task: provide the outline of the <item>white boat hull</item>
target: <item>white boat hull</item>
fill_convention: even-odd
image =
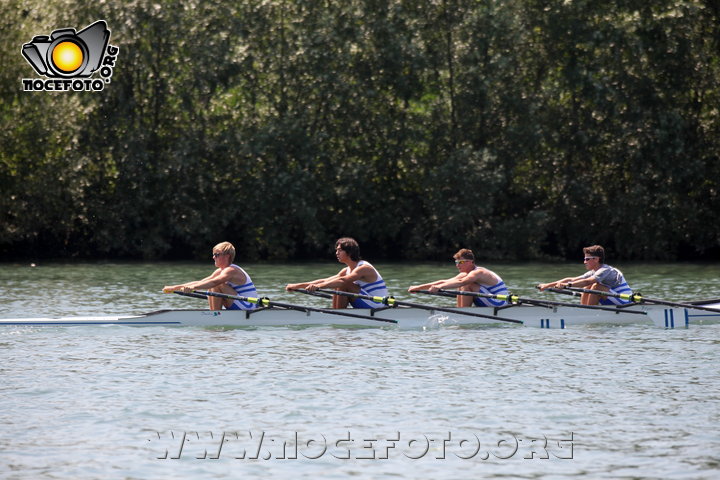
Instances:
[[[703,307],[716,309],[717,312],[713,311],[675,307],[657,306],[648,311],[648,315],[656,326],[672,329],[675,328],[686,328],[692,325],[698,325],[720,323],[720,303],[703,304]]]
[[[158,326],[244,327],[332,325],[336,326],[383,327],[407,329],[425,329],[445,326],[482,325],[521,325],[542,328],[567,328],[575,325],[598,324],[652,324],[664,328],[676,328],[698,323],[720,322],[720,304],[713,304],[718,312],[656,305],[638,305],[613,311],[570,307],[547,308],[538,306],[520,305],[497,309],[486,307],[478,308],[454,309],[450,312],[401,307],[369,310],[349,309],[342,312],[371,317],[367,318],[350,317],[328,312],[306,312],[276,308],[268,308],[255,311],[164,310],[136,316],[94,316],[84,317],[0,319],[0,326],[72,326],[95,325]],[[478,314],[493,318],[478,317],[471,314]]]

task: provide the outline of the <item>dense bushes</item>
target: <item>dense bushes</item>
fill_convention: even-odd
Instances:
[[[185,258],[204,254],[218,240],[232,240],[246,259],[303,258],[326,255],[336,236],[354,235],[372,258],[445,258],[450,250],[466,245],[491,258],[517,259],[576,255],[581,245],[603,243],[620,259],[720,258],[720,224],[717,220],[720,137],[720,14],[712,2],[672,0],[651,2],[410,0],[281,1],[203,2],[195,0],[74,3],[68,0],[32,1],[5,0],[1,10],[5,48],[0,50],[0,187],[0,258],[55,257]],[[120,51],[112,82],[100,93],[25,93],[20,80],[35,74],[19,53],[22,43],[60,27],[81,27],[105,18]]]

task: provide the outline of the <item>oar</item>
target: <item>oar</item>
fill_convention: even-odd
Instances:
[[[580,297],[581,293],[569,291],[565,289],[551,288],[550,288],[546,290],[548,290],[554,293],[556,293],[573,296],[574,297]],[[535,287],[538,288],[539,290],[539,287]]]
[[[461,295],[495,299],[505,301],[511,304],[527,304],[541,306],[551,308],[558,306],[576,308],[581,308],[597,310],[604,310],[617,312],[619,308],[607,306],[603,306],[581,305],[573,303],[563,302],[526,298],[513,295],[506,295],[488,294],[480,292],[459,291],[449,290],[442,290],[436,293],[425,290],[422,290],[417,293],[436,294],[450,294],[442,296],[452,296]],[[645,315],[645,312],[628,310],[623,313],[632,313]]]
[[[296,291],[305,294],[322,298],[331,299],[333,296],[333,294],[326,293],[318,291],[310,291],[306,289],[297,289],[293,291]],[[382,310],[395,307],[391,306],[386,306],[384,307],[379,307],[371,308],[371,310]]]
[[[455,297],[459,295],[466,296],[478,297],[495,299],[503,301],[506,301],[511,304],[520,304],[520,298],[514,295],[507,295],[487,294],[480,292],[461,291],[453,290],[440,290],[436,292],[432,292],[428,290],[418,290],[416,293],[450,297]]]
[[[575,297],[581,297],[582,293],[578,292],[570,291],[564,288],[563,289],[555,288],[549,288],[548,291],[561,294],[568,295]],[[608,307],[606,308],[626,309],[640,304],[634,302],[631,303],[616,305],[613,307]],[[598,304],[591,307],[601,308]],[[629,313],[633,311],[628,310]]]
[[[643,297],[641,294],[621,294],[599,290],[588,289],[576,287],[565,287],[565,289],[576,292],[601,295],[606,296],[624,299],[632,302],[654,304],[685,308],[718,312],[718,309],[705,307],[684,303],[668,301]]]
[[[203,298],[203,296],[211,296],[236,300],[247,302],[266,307],[277,307],[306,312],[314,312],[330,314],[351,317],[388,323],[397,324],[396,320],[378,318],[341,311],[333,309],[326,309],[290,304],[273,301],[267,298],[259,298],[231,295],[218,292],[206,291],[196,291],[191,292]],[[169,293],[172,291],[164,291],[164,293]],[[195,296],[191,294],[185,294],[189,295]]]
[[[173,293],[183,296],[191,297],[194,298],[207,299],[207,296],[202,294],[196,293],[188,293],[180,291],[173,291]],[[168,292],[163,292],[166,293]]]
[[[310,292],[309,290],[305,289],[297,289],[293,291],[296,291],[313,296],[316,296],[322,298],[330,299],[334,296],[329,294],[316,291]]]
[[[422,304],[400,301],[391,296],[386,297],[370,296],[356,293],[321,289],[318,289],[319,292],[334,295],[341,295],[353,298],[357,298],[369,300],[378,303],[393,307],[400,306],[406,306],[426,310],[450,313],[461,315],[477,317],[512,323],[523,324],[523,322],[519,320],[472,312],[459,311],[455,309],[432,306]]]

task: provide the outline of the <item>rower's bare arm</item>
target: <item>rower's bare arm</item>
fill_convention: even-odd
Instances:
[[[543,291],[549,288],[563,288],[569,284],[575,286],[575,282],[579,281],[582,277],[567,277],[560,280],[554,282],[546,283],[542,283],[537,286],[539,290]]]
[[[325,288],[325,286],[321,287],[320,286],[335,279],[339,277],[339,273],[330,277],[318,279],[311,281],[298,283],[294,283],[286,285],[286,291],[305,289],[312,291],[316,290],[318,288]]]
[[[225,283],[232,282],[241,285],[245,283],[246,277],[242,272],[232,267],[228,267],[216,270],[213,274],[206,278],[195,282],[191,282],[186,285],[186,289],[193,290],[206,290],[214,288]]]
[[[420,285],[415,285],[411,286],[408,288],[408,292],[413,293],[417,292],[421,290],[427,290],[434,286],[441,284],[449,280],[438,280],[436,281],[427,283]]]
[[[202,285],[212,282],[215,277],[220,273],[217,269],[214,273],[200,280],[188,282],[181,284],[169,286],[165,286],[163,289],[164,292],[169,293],[176,291],[181,291],[186,293],[190,293],[194,290],[203,288]],[[211,287],[204,287],[207,288],[213,288]]]
[[[437,282],[429,288],[429,291],[434,292],[445,289],[446,290],[454,289],[462,286],[471,282],[465,281],[469,276],[465,273],[460,273],[452,278],[445,280]]]
[[[589,286],[597,282],[597,279],[593,276],[594,277],[584,278],[577,277],[566,283],[566,286],[571,287],[584,288]]]

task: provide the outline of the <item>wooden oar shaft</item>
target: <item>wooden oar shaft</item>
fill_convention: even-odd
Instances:
[[[260,298],[240,296],[208,291],[194,291],[198,294],[243,301],[256,304],[260,306],[269,307],[278,307],[307,312],[307,311],[337,315],[376,321],[396,324],[397,320],[388,319],[384,319],[342,311],[335,309],[327,309],[298,305],[284,303],[273,301],[267,298]]]
[[[364,299],[379,303],[393,307],[398,306],[404,306],[433,311],[443,312],[476,317],[485,318],[511,323],[524,324],[519,320],[472,312],[459,311],[455,309],[432,306],[422,304],[400,301],[391,296],[387,297],[381,297],[365,295],[349,292],[319,289],[317,291],[334,295],[341,295],[356,298]]]

